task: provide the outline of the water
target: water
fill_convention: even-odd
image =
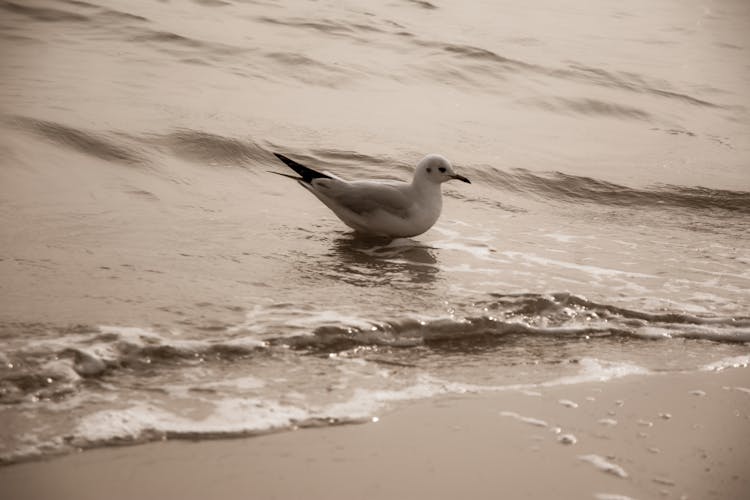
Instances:
[[[442,394],[538,387],[652,372],[714,369],[750,360],[750,63],[750,9],[745,1],[575,2],[400,2],[363,6],[358,2],[270,2],[207,0],[191,2],[0,1],[0,130],[0,457],[7,463],[90,447],[172,438],[233,437],[291,428],[368,421],[392,405]],[[446,185],[443,217],[433,229],[418,238],[388,242],[359,240],[319,202],[294,183],[266,171],[284,171],[273,150],[349,178],[409,178],[412,165],[427,152],[441,152],[474,184]]]

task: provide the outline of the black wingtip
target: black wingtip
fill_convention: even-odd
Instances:
[[[292,179],[300,181],[302,181],[302,178],[297,176],[292,175],[279,172],[272,171],[268,170],[267,172]]]
[[[275,152],[273,152],[274,156],[275,156],[280,160],[286,164],[291,163],[293,163],[293,161],[285,156]]]
[[[309,183],[315,179],[322,178],[326,178],[330,179],[331,177],[325,174],[309,168],[279,153],[273,152],[274,156],[275,156],[286,165],[293,170],[300,176],[302,181]]]

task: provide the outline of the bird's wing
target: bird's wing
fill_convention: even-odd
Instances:
[[[387,183],[372,181],[360,181],[348,182],[337,179],[316,179],[311,183],[314,190],[338,204],[353,212],[361,215],[367,213],[381,210],[403,218],[408,217],[413,201],[405,191],[406,184]]]

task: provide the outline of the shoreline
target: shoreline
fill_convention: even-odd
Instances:
[[[741,498],[750,491],[750,476],[745,472],[750,454],[750,367],[701,372],[633,375],[614,380],[480,394],[451,395],[415,402],[383,413],[376,423],[304,429],[229,440],[173,441],[89,450],[61,457],[0,467],[0,485],[9,499],[162,498],[440,498],[579,498],[620,499],[673,498],[678,499]]]

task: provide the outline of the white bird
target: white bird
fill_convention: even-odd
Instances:
[[[470,184],[469,179],[455,173],[451,164],[446,158],[436,154],[427,155],[417,164],[413,180],[409,182],[386,180],[371,180],[347,181],[331,174],[316,171],[302,165],[280,154],[274,153],[276,157],[297,173],[300,177],[273,172],[296,180],[329,208],[349,227],[365,235],[395,238],[416,236],[430,229],[439,218],[442,207],[441,184],[454,178]]]

